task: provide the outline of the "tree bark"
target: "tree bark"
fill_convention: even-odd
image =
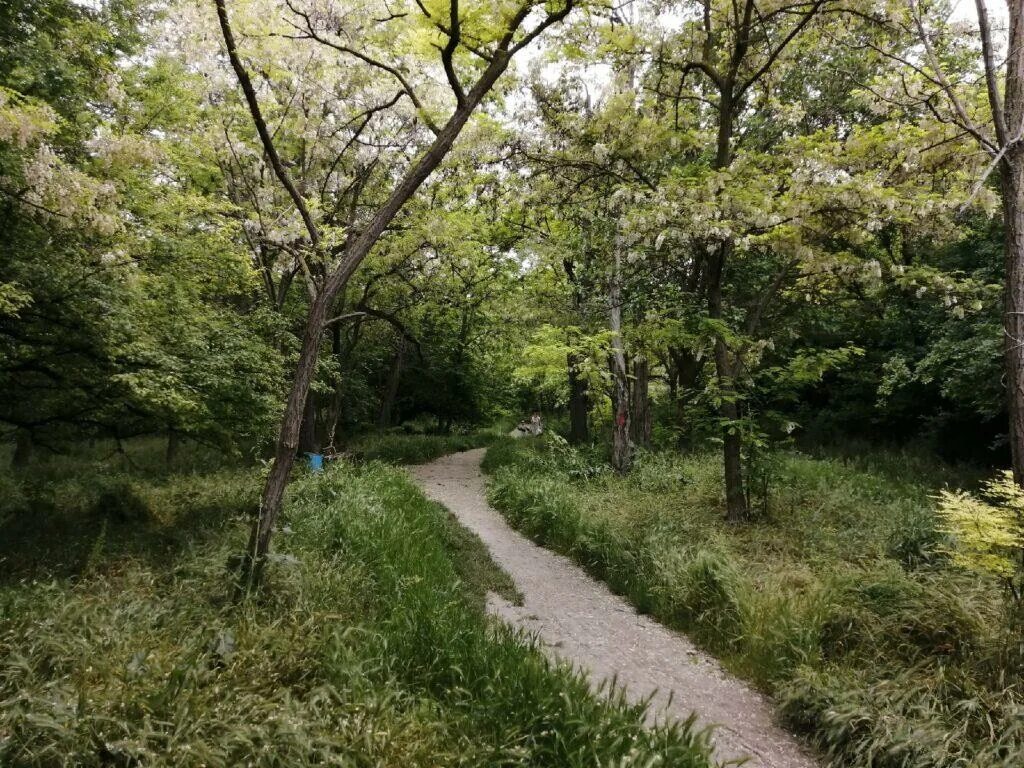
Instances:
[[[650,365],[649,361],[644,355],[637,355],[633,366],[631,428],[632,439],[635,444],[645,447],[649,447],[651,442],[652,424],[652,416],[650,404],[649,389]]]
[[[247,551],[245,572],[248,576],[248,583],[243,585],[245,590],[257,587],[261,582],[271,538],[281,508],[284,493],[295,459],[306,401],[318,359],[320,338],[332,298],[322,292],[310,305],[300,354],[282,420],[273,461],[261,498],[259,513],[252,526]]]
[[[32,433],[27,429],[18,427],[16,431],[15,436],[15,449],[13,453],[11,463],[12,467],[19,468],[25,467],[30,461],[33,451]]]
[[[343,407],[343,384],[342,373],[345,368],[346,358],[343,345],[341,328],[339,323],[333,323],[331,327],[332,351],[338,368],[330,407],[324,433],[324,437],[329,447],[333,448],[338,440],[338,426],[341,419]]]
[[[569,388],[569,406],[570,428],[569,441],[575,445],[583,444],[589,441],[589,427],[588,420],[590,407],[587,381],[580,374],[579,367],[581,360],[575,355],[571,353],[567,357],[567,365]]]
[[[1009,437],[1014,478],[1019,485],[1024,485],[1024,149],[1016,136],[1004,136],[1004,142],[1014,142],[1006,147],[1000,167],[1005,232],[1004,345],[1009,423]],[[1006,65],[1005,92],[1003,121],[1010,131],[1019,130],[1024,126],[1024,11],[1024,2],[1013,0],[1008,3],[1009,17],[1009,53]],[[993,63],[986,60],[986,69],[991,73]]]
[[[622,283],[621,266],[622,236],[617,234],[615,240],[613,269],[610,284],[609,295],[610,311],[609,318],[612,341],[611,368],[613,381],[613,413],[612,468],[619,473],[629,472],[632,460],[630,438],[630,397],[627,368],[621,331],[622,325]]]
[[[567,356],[567,368],[569,391],[570,442],[575,445],[583,444],[589,442],[589,421],[590,401],[587,380],[581,375],[580,366],[584,358],[571,351]],[[573,312],[578,321],[582,319],[583,299],[583,289],[576,271],[575,261],[568,257],[563,260],[563,265],[571,290]],[[572,346],[577,340],[578,333],[574,330],[570,334],[569,342]]]
[[[744,488],[742,462],[742,438],[739,421],[739,414],[733,362],[727,345],[721,334],[717,334],[714,343],[714,354],[720,402],[719,414],[722,424],[724,475],[726,495],[726,519],[731,522],[740,522],[748,517],[747,497]],[[711,256],[708,287],[708,315],[713,320],[722,320],[722,292],[723,268],[732,247],[731,241],[727,240],[719,245]]]
[[[165,463],[169,468],[177,457],[180,445],[180,438],[178,432],[173,429],[169,429],[165,457]]]
[[[1009,419],[1009,437],[1014,478],[1018,484],[1024,485],[1024,158],[1015,153],[1003,164],[1001,181],[1005,224],[1004,360],[1006,369],[1007,403]]]
[[[404,335],[399,335],[395,353],[389,373],[382,399],[377,421],[378,427],[382,429],[391,426],[392,422],[394,404],[396,400],[400,384],[406,343]]]
[[[317,422],[319,409],[318,405],[319,401],[318,393],[314,390],[310,390],[307,394],[304,406],[300,431],[298,452],[300,455],[320,453],[319,431]]]
[[[742,434],[740,430],[735,373],[730,351],[721,333],[716,333],[714,345],[714,355],[720,402],[719,413],[722,424],[724,475],[726,495],[726,519],[731,522],[738,522],[748,518],[749,512],[743,479],[742,454]],[[712,320],[723,321],[723,284],[726,265],[732,256],[734,245],[732,238],[727,236],[710,254],[707,278],[708,313]],[[734,113],[736,106],[733,79],[729,77],[725,79],[720,88],[719,119],[715,165],[718,170],[731,166]]]

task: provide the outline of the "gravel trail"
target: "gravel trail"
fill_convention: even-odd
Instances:
[[[431,463],[410,468],[410,472],[429,497],[443,504],[484,541],[496,562],[510,575],[525,598],[523,606],[516,606],[491,593],[488,609],[515,625],[538,635],[550,653],[589,672],[595,683],[615,676],[634,700],[654,693],[652,707],[655,718],[683,719],[694,711],[702,725],[714,725],[715,754],[720,759],[749,758],[748,768],[816,768],[818,764],[774,719],[771,704],[766,698],[723,670],[714,658],[699,650],[685,637],[636,612],[634,608],[566,558],[542,548],[512,529],[486,501],[483,476],[478,468],[485,450],[477,449],[444,457]]]

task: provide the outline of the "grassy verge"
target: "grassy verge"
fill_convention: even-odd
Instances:
[[[880,472],[834,460],[791,454],[782,456],[767,518],[735,529],[722,522],[721,469],[718,457],[643,454],[632,476],[620,478],[603,471],[599,460],[559,445],[507,441],[491,447],[485,460],[491,501],[519,528],[540,542],[570,555],[645,611],[690,634],[734,670],[778,696],[783,717],[819,745],[839,767],[918,768],[1024,765],[1024,708],[1022,639],[1005,634],[998,587],[958,572],[947,564],[929,496],[935,488],[890,471]]]
[[[340,464],[317,476],[304,476],[293,485],[263,597],[238,607],[227,602],[226,563],[244,538],[244,520],[259,480],[250,469],[155,479],[117,475],[118,488],[132,487],[131,516],[122,513],[121,494],[93,493],[89,478],[68,478],[79,485],[67,495],[7,477],[0,539],[4,544],[0,569],[18,576],[0,581],[0,764],[7,766],[301,766],[310,765],[393,766],[707,765],[706,746],[689,728],[643,729],[641,711],[615,695],[609,701],[591,695],[583,678],[551,663],[514,633],[490,624],[480,609],[486,588],[509,589],[479,543],[458,530],[440,507],[426,500],[400,472],[375,463],[360,466]],[[41,509],[52,523],[46,556],[24,556],[24,551],[43,546],[43,537],[30,533]]]

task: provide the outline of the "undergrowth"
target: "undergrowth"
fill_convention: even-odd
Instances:
[[[0,766],[542,766],[625,765],[706,766],[707,744],[689,725],[646,730],[641,709],[614,693],[608,700],[591,694],[583,677],[549,662],[522,637],[490,623],[481,609],[484,589],[502,587],[502,573],[482,557],[482,545],[457,528],[441,507],[426,500],[401,473],[377,463],[355,466],[341,463],[316,476],[305,474],[293,485],[277,537],[265,592],[239,606],[229,602],[228,560],[242,543],[258,474],[248,469],[154,479],[120,473],[111,478],[68,477],[76,492],[5,476],[4,487],[16,491],[3,501],[4,570],[10,570],[16,552],[41,546],[40,536],[24,538],[39,508],[54,521],[46,556],[17,556],[17,576],[0,582]]]
[[[938,530],[931,497],[936,488],[890,471],[870,471],[870,464],[784,453],[766,518],[734,528],[722,521],[721,460],[709,455],[640,454],[632,475],[620,478],[604,470],[601,458],[552,440],[498,443],[490,448],[483,467],[491,474],[489,497],[514,525],[539,541],[576,559],[641,609],[687,632],[736,671],[777,696],[786,723],[807,735],[839,766],[863,768],[1017,768],[1024,764],[1024,639],[1006,631],[998,587],[953,569],[944,553],[949,544]]]
[[[368,461],[376,460],[398,465],[422,464],[445,455],[486,446],[495,442],[499,436],[497,432],[484,430],[461,434],[405,434],[394,432],[368,433],[353,440],[347,447],[347,452],[357,460]]]

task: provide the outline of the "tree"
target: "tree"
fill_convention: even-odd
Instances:
[[[976,0],[978,46],[972,45],[946,21],[940,10],[913,0],[908,0],[907,7],[888,22],[911,34],[924,53],[887,50],[892,57],[919,76],[918,92],[908,94],[927,107],[937,120],[958,127],[991,159],[989,169],[979,178],[978,191],[991,171],[998,171],[1004,230],[1004,271],[1003,346],[1013,476],[1018,484],[1024,485],[1024,309],[1024,1],[1008,0],[1008,37],[1002,64],[986,0]],[[971,69],[977,71],[983,84],[983,96],[969,85],[975,79],[958,77],[966,49],[973,58]]]
[[[133,2],[113,2],[84,5],[56,1],[38,4],[10,3],[0,13],[3,38],[17,42],[0,55],[0,292],[0,385],[4,392],[0,421],[15,428],[21,460],[32,443],[58,450],[71,440],[85,436],[123,438],[141,434],[180,435],[215,443],[226,451],[253,445],[275,416],[281,361],[265,341],[275,331],[264,315],[249,310],[254,276],[234,240],[236,231],[221,200],[204,185],[211,173],[203,132],[195,80],[158,54],[144,62],[129,60],[143,49],[138,30],[145,18]]]
[[[531,2],[467,14],[461,11],[457,0],[451,0],[446,9],[417,3],[418,13],[392,13],[379,23],[387,38],[377,28],[369,34],[361,27],[346,29],[344,21],[315,6],[305,10],[290,4],[298,34],[392,77],[399,87],[399,95],[408,99],[434,135],[427,148],[402,174],[370,216],[336,239],[323,229],[278,152],[273,134],[263,115],[258,94],[239,51],[224,0],[214,0],[228,58],[243,93],[257,134],[278,182],[287,193],[301,219],[305,231],[302,246],[310,262],[322,266],[322,277],[308,273],[314,289],[305,325],[299,357],[281,425],[274,458],[247,550],[248,586],[258,586],[288,478],[295,457],[307,394],[316,368],[321,335],[336,297],[403,207],[446,156],[471,115],[508,67],[512,57],[572,10],[573,0],[542,11],[542,18],[531,27],[524,28],[538,4]],[[456,106],[442,126],[434,125],[411,83],[402,72],[403,63],[390,64],[377,57],[388,51],[398,25],[421,37],[427,32],[439,42],[433,43]],[[474,78],[468,89],[462,84],[468,70]],[[464,56],[473,56],[477,66],[461,61]],[[355,47],[348,42],[350,36],[361,36]]]

